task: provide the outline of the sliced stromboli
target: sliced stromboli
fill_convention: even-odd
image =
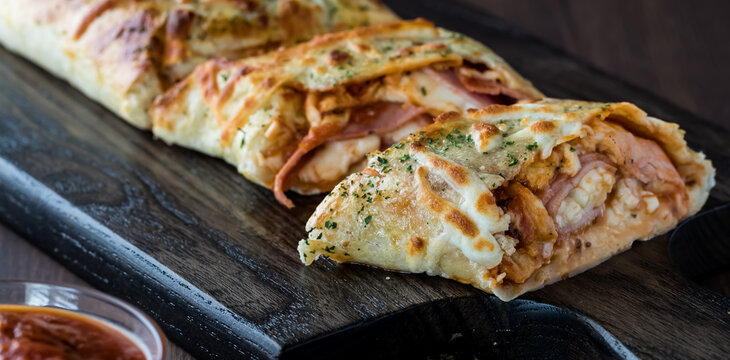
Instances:
[[[455,113],[443,114],[435,123],[384,151],[371,154],[367,168],[346,178],[327,196],[307,223],[308,238],[300,242],[298,248],[302,261],[307,264],[322,256],[341,262],[363,263],[395,270],[438,275],[473,285],[506,300],[585,270],[630,247],[635,239],[645,240],[667,231],[702,207],[714,185],[714,169],[704,155],[688,148],[677,125],[649,117],[634,105],[626,103],[595,103],[546,99],[542,101],[508,106],[496,105],[469,112],[465,118]]]
[[[250,180],[273,189],[279,202],[293,206],[283,193],[288,188],[307,195],[329,191],[347,174],[363,168],[366,153],[386,147],[431,122],[433,117],[445,111],[463,111],[496,103],[512,103],[518,100],[540,98],[541,94],[488,48],[462,35],[441,29],[423,19],[364,28],[320,36],[307,43],[260,57],[233,62],[218,60],[208,62],[158,99],[151,110],[155,135],[170,143],[182,145],[228,161]]]
[[[156,0],[0,0],[0,44],[26,57],[65,80],[137,127],[150,128],[147,111],[154,98],[171,84],[190,73],[195,66],[211,58],[241,58],[279,47],[311,39],[314,35],[356,27],[361,25],[391,22],[398,19],[387,9],[374,0],[335,0],[326,2],[303,0],[244,1],[226,0],[184,1]]]

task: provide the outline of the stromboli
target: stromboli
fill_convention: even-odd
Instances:
[[[185,146],[228,161],[250,180],[273,189],[279,201],[288,206],[294,206],[283,194],[289,188],[305,194],[326,192],[350,172],[361,169],[365,152],[387,145],[386,141],[394,141],[394,132],[403,135],[430,122],[431,118],[445,111],[463,111],[493,103],[511,103],[519,99],[538,99],[543,95],[487,47],[459,34],[438,28],[423,19],[363,28],[319,36],[307,43],[259,57],[237,61],[213,60],[197,68],[195,72],[157,99],[151,110],[154,134],[166,142]],[[351,142],[334,147],[325,145],[333,142],[364,138],[377,134],[380,144]],[[341,150],[353,156],[339,157],[335,154],[317,156],[328,148]],[[331,165],[326,162],[310,163],[322,159],[334,160]]]
[[[471,284],[506,300],[587,269],[630,247],[635,239],[645,240],[669,230],[680,220],[697,212],[705,202],[714,183],[714,169],[704,155],[688,148],[677,125],[649,117],[634,105],[626,103],[595,103],[547,99],[542,101],[505,106],[495,105],[471,112],[465,117],[452,113],[443,114],[435,123],[388,149],[371,155],[368,168],[345,179],[322,202],[307,223],[308,238],[299,242],[301,260],[307,265],[322,255],[339,262],[365,263],[389,269],[438,275]],[[567,211],[567,206],[578,207],[578,211]]]
[[[152,100],[170,85],[191,72],[194,67],[211,58],[225,57],[236,59],[310,39],[317,34],[347,29],[367,24],[387,23],[398,19],[391,12],[375,0],[335,0],[323,1],[301,0],[209,0],[197,1],[177,0],[0,0],[0,41],[5,47],[26,57],[71,84],[133,125],[146,130],[151,125],[147,112]]]

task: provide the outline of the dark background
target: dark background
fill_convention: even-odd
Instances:
[[[726,67],[730,62],[730,1],[629,0],[609,1],[555,0],[531,1],[478,0],[458,0],[505,19],[546,41],[603,70],[649,90],[711,121],[730,129],[730,102],[726,98],[730,85],[730,72]],[[16,278],[77,283],[84,283],[0,223],[0,279]],[[171,359],[185,359],[190,358],[178,348],[173,347]]]
[[[676,104],[726,128],[730,129],[730,43],[730,0],[698,0],[690,1],[668,0],[622,0],[600,1],[571,0],[511,1],[505,0],[458,0],[509,21],[542,39],[606,71],[665,98]]]

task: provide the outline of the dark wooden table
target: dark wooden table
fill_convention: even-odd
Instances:
[[[613,2],[584,1],[578,0],[531,2],[519,2],[492,0],[459,0],[504,18],[533,33],[548,42],[632,83],[642,86],[671,101],[725,127],[730,129],[730,103],[725,98],[730,82],[730,73],[724,66],[730,62],[730,47],[725,45],[730,37],[730,28],[724,16],[730,13],[730,2],[722,1],[683,2],[678,0],[666,1],[640,1],[624,0]],[[80,284],[84,282],[18,236],[10,229],[0,223],[0,279],[20,279],[52,281]],[[193,357],[173,345],[171,349],[172,359],[188,359]]]

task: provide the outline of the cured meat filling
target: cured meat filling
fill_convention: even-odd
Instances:
[[[460,110],[482,107],[493,104],[511,104],[525,96],[500,83],[488,69],[475,69],[473,65],[467,64],[459,68],[440,71],[428,67],[414,71],[395,74],[361,84],[342,87],[322,93],[308,93],[305,102],[305,114],[310,127],[287,158],[275,178],[274,193],[279,202],[289,207],[294,206],[284,193],[292,184],[335,185],[344,175],[365,168],[365,155],[370,152],[384,149],[431,123],[436,115],[446,108]],[[434,106],[434,100],[442,103]],[[429,95],[429,91],[440,92]]]
[[[656,142],[638,137],[619,126],[608,122],[597,122],[591,125],[593,134],[558,146],[547,159],[537,159],[524,167],[515,179],[498,191],[499,204],[511,218],[510,229],[507,234],[517,240],[514,253],[504,256],[498,272],[506,274],[505,279],[514,283],[523,283],[541,267],[550,262],[557,248],[564,248],[570,253],[579,251],[580,234],[592,226],[612,226],[621,225],[607,223],[605,217],[608,212],[622,212],[628,209],[633,213],[651,214],[661,207],[668,207],[677,219],[688,212],[687,192],[683,180],[663,150]]]

